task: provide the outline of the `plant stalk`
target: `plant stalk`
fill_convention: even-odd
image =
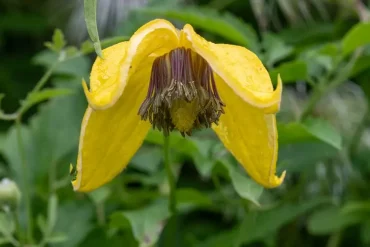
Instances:
[[[170,189],[169,196],[169,209],[172,214],[176,214],[176,185],[174,173],[171,167],[169,155],[169,136],[164,136],[164,146],[163,144],[164,152],[164,163],[168,181],[169,189]]]
[[[16,130],[18,149],[21,161],[22,171],[23,188],[22,189],[23,199],[25,202],[27,221],[27,230],[26,238],[28,242],[32,244],[33,242],[33,226],[32,209],[30,192],[29,187],[29,176],[28,167],[26,162],[26,158],[23,146],[23,143],[21,129],[21,119],[19,116],[16,120]]]

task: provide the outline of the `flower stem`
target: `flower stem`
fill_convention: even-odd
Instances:
[[[169,209],[172,214],[176,214],[176,186],[175,177],[173,172],[171,168],[169,156],[169,136],[164,136],[164,146],[163,144],[164,152],[164,163],[168,181],[169,186],[170,190],[169,199]]]
[[[22,192],[25,203],[27,219],[27,233],[26,238],[29,244],[33,243],[33,226],[32,211],[30,194],[29,187],[29,178],[28,167],[26,161],[25,152],[24,150],[21,129],[21,119],[19,116],[16,120],[16,133],[17,137],[18,149],[21,161],[22,171],[22,175],[23,185]]]

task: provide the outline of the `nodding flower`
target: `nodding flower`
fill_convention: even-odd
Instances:
[[[158,19],[149,22],[137,30],[129,41],[117,44],[103,50],[104,59],[97,58],[92,68],[90,79],[90,89],[83,80],[84,91],[89,104],[82,122],[78,152],[77,165],[71,168],[73,175],[72,185],[76,191],[91,191],[110,181],[124,169],[141,145],[151,127],[162,131],[165,136],[174,131],[179,131],[183,136],[190,135],[195,129],[212,128],[225,146],[255,181],[267,188],[278,187],[284,180],[285,172],[279,177],[275,175],[278,149],[275,113],[279,110],[281,100],[282,84],[280,76],[275,91],[271,82],[270,76],[260,60],[254,53],[243,47],[225,44],[214,44],[197,35],[191,25],[186,25],[179,31],[169,21]]]

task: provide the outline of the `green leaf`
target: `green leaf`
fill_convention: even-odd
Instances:
[[[1,112],[1,107],[2,101],[5,96],[5,94],[1,93],[0,94],[0,110]]]
[[[163,152],[162,148],[158,147],[148,146],[150,147],[144,146],[142,146],[134,156],[132,160],[130,162],[130,166],[147,173],[152,174],[159,171],[158,170],[163,158]]]
[[[235,246],[232,240],[235,240],[237,233],[236,229],[231,229],[233,230],[226,229],[228,230],[223,230],[223,231],[208,238],[195,246],[198,247],[233,247]]]
[[[257,240],[263,239],[273,233],[281,227],[297,218],[298,217],[306,213],[323,204],[330,202],[330,200],[326,198],[317,198],[317,199],[297,204],[284,204],[275,208],[258,212],[252,212],[246,215],[240,227],[239,232],[240,232],[239,239],[239,246],[242,244],[247,244]]]
[[[278,37],[278,36],[268,32],[267,32],[263,34],[263,42],[262,42],[265,52],[263,56],[263,60],[267,67],[272,68],[275,63],[285,58],[294,52],[292,47],[284,43],[284,41]]]
[[[334,232],[338,232],[338,231],[347,227],[369,219],[369,215],[363,214],[364,213],[356,214],[350,214],[344,213],[340,207],[330,206],[315,212],[316,213],[312,214],[308,220],[308,229],[311,234],[316,235],[323,235],[330,234]]]
[[[10,240],[9,239],[4,237],[0,237],[0,246],[4,245],[10,242]]]
[[[168,200],[160,200],[146,207],[137,210],[117,212],[111,216],[111,226],[126,228],[128,222],[131,227],[133,233],[135,238],[140,244],[141,247],[152,246],[157,242],[162,231],[166,220],[170,217],[170,213],[168,210]]]
[[[308,73],[307,64],[303,61],[299,60],[295,60],[280,64],[279,66],[270,71],[270,76],[273,83],[276,84],[277,82],[277,77],[279,73],[281,78],[284,83],[294,83],[300,80],[306,80],[308,77]]]
[[[215,158],[216,156],[214,150],[216,148],[220,145],[220,142],[216,139],[211,139],[193,138],[194,143],[197,145],[198,149],[199,152],[194,152],[192,155],[194,162],[195,167],[196,166],[197,170],[203,178],[210,178],[211,174],[212,174],[212,170],[215,164]],[[222,150],[226,150],[225,149],[222,145]]]
[[[362,225],[361,232],[361,239],[362,241],[365,245],[369,245],[370,243],[370,233],[369,235],[370,229],[370,219],[369,219]]]
[[[68,236],[66,234],[62,233],[53,233],[52,235],[47,238],[47,242],[51,244],[55,244],[65,242],[68,240]]]
[[[334,127],[324,120],[320,119],[308,118],[303,123],[304,126],[307,131],[314,136],[320,140],[338,149],[339,150],[341,150],[342,146],[342,138],[340,134],[337,130],[334,129]]]
[[[80,56],[82,57],[77,57],[64,62],[58,64],[56,68],[54,69],[53,74],[59,74],[75,76],[81,81],[80,77],[85,77],[89,74],[90,66],[90,62],[88,58]],[[53,63],[54,64],[58,59],[58,54],[47,50],[44,50],[35,56],[32,61],[34,64],[43,66],[49,69]],[[78,81],[79,85],[82,82]]]
[[[48,203],[48,223],[47,221],[48,231],[50,233],[52,233],[56,223],[57,219],[58,202],[58,198],[56,194],[52,194],[49,198]]]
[[[65,47],[66,43],[64,36],[61,30],[59,29],[55,29],[52,38],[52,42],[45,42],[44,45],[51,50],[57,53],[58,53]]]
[[[278,170],[281,171],[286,170],[290,173],[297,172],[311,172],[313,164],[330,159],[338,156],[338,150],[331,146],[327,144],[316,141],[312,142],[300,142],[283,145],[279,146],[278,165]]]
[[[64,96],[72,94],[73,92],[72,90],[68,89],[55,88],[55,89],[49,88],[51,89],[44,89],[38,92],[31,92],[27,97],[23,103],[25,105],[25,109],[24,112],[31,107],[43,101],[53,98],[61,96]]]
[[[75,83],[66,85],[76,93],[65,97],[54,98],[39,107],[39,112],[29,119],[27,126],[23,125],[21,129],[23,147],[22,147],[27,165],[30,171],[28,180],[23,179],[22,160],[20,159],[16,128],[13,126],[8,131],[4,143],[4,147],[1,151],[16,182],[20,187],[27,186],[32,190],[43,188],[48,188],[47,182],[50,166],[55,166],[55,171],[57,178],[66,176],[69,170],[68,166],[70,162],[74,162],[76,158],[75,156],[78,148],[78,143],[81,121],[84,112],[86,108],[86,101],[79,85]]]
[[[295,122],[290,123],[286,124],[279,124],[278,127],[279,137],[279,141],[280,145],[299,142],[308,142],[318,140],[322,142],[330,145],[339,150],[342,148],[342,140],[341,136],[338,131],[335,130],[334,127],[327,122],[321,119],[308,118],[301,123]]]
[[[251,27],[236,17],[228,13],[221,14],[213,9],[205,8],[184,7],[180,9],[158,7],[156,8],[146,8],[138,10],[143,14],[148,14],[177,19],[190,24],[197,28],[199,28],[210,33],[216,34],[233,43],[249,47],[252,50],[256,52],[259,51],[257,35]]]
[[[224,159],[224,160],[218,162],[227,170],[233,186],[238,195],[244,199],[248,200],[255,204],[259,206],[260,205],[258,201],[258,200],[261,195],[263,191],[263,187],[244,175],[246,173],[239,170],[235,167],[231,165],[228,161]]]
[[[84,10],[85,20],[88,32],[90,37],[93,42],[94,47],[96,52],[98,56],[102,58],[102,53],[101,46],[98,33],[96,17],[97,4],[97,0],[84,0]]]
[[[55,29],[52,39],[54,47],[58,52],[62,50],[66,44],[66,42],[64,38],[64,36],[61,30],[59,29]]]
[[[359,57],[356,61],[352,69],[350,76],[351,78],[355,77],[361,73],[365,71],[369,70],[370,66],[370,55],[366,55]]]
[[[12,238],[12,234],[14,233],[15,227],[13,220],[7,215],[4,213],[0,212],[0,232],[4,237],[8,239]]]
[[[215,162],[214,155],[212,158],[211,149],[220,142],[213,140],[204,140],[196,137],[190,138],[191,137],[184,138],[178,132],[174,132],[169,136],[170,140],[169,142],[170,148],[184,155],[191,157],[194,161],[196,167],[199,173],[205,178],[210,176],[213,167]],[[145,140],[148,143],[160,145],[163,145],[163,133],[156,130],[150,130]]]
[[[342,47],[343,55],[347,55],[351,53],[359,47],[366,45],[370,43],[370,23],[358,23],[348,31],[342,40]]]
[[[108,199],[112,192],[109,187],[105,186],[103,186],[93,191],[88,194],[90,198],[91,198],[95,205],[98,205],[104,202]]]
[[[69,58],[77,56],[79,53],[79,49],[78,51],[77,47],[73,46],[68,46],[68,48],[67,46],[65,50],[66,52],[66,57]]]
[[[129,40],[131,38],[128,36],[113,36],[115,37],[110,37],[105,39],[100,42],[101,46],[103,49],[111,46],[121,42]],[[80,50],[81,54],[85,54],[84,55],[91,53],[93,50],[94,52],[94,44],[89,40],[87,40],[81,44]]]
[[[370,202],[369,200],[365,200],[363,201],[350,201],[345,203],[342,207],[342,212],[347,214],[354,213],[368,213],[370,218]]]
[[[187,211],[191,210],[195,208],[204,207],[206,208],[211,206],[212,202],[209,197],[206,196],[206,195],[199,191],[191,188],[182,188],[176,190],[176,196],[179,210],[182,211]]]
[[[291,172],[301,172],[309,168],[314,164],[320,161],[336,156],[341,147],[342,140],[340,134],[327,122],[321,119],[314,119],[312,118],[302,123],[297,122],[293,122],[285,124],[278,124],[279,147],[278,164],[279,162],[278,168],[284,170],[288,170]]]
[[[43,215],[39,214],[36,219],[37,225],[39,229],[43,234],[44,235],[48,234],[48,227],[45,217]]]
[[[87,203],[83,201],[75,201],[73,202],[68,202],[61,205],[58,210],[58,217],[56,225],[54,230],[54,234],[62,233],[69,238],[67,239],[63,239],[64,243],[54,243],[53,246],[58,247],[76,246],[80,246],[80,244],[88,234],[94,227],[92,220],[95,211],[92,205]],[[60,235],[58,238],[60,239]]]
[[[181,136],[182,135],[176,132],[173,132],[169,137],[169,142],[170,148],[182,153],[186,154],[190,156],[195,152],[198,152],[198,149],[195,143],[189,138],[185,138]],[[151,130],[146,137],[145,142],[159,145],[163,145],[164,138],[162,132],[155,130]]]

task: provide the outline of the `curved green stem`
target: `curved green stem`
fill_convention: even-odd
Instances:
[[[169,207],[170,211],[172,214],[176,214],[176,183],[174,174],[171,167],[169,156],[169,136],[164,136],[164,146],[163,144],[164,152],[164,163],[168,181],[169,186],[170,190],[169,199]]]
[[[49,79],[56,68],[61,64],[65,62],[88,54],[93,52],[94,51],[94,47],[93,46],[85,48],[75,56],[68,57],[62,60],[58,60],[53,63],[40,79],[36,84],[32,91],[29,93],[35,93],[41,90],[42,88]],[[15,113],[8,114],[4,113],[0,108],[0,120],[10,121],[14,121],[18,118],[19,118],[27,111],[29,107],[27,104],[22,104]],[[101,42],[102,47],[104,48],[115,44],[124,41],[128,39],[128,37],[123,36],[119,36],[117,37],[109,38]]]
[[[350,59],[342,69],[335,69],[332,71],[339,71],[332,80],[329,80],[330,76],[328,76],[323,80],[315,87],[313,92],[302,113],[300,119],[303,120],[311,114],[315,107],[317,103],[321,98],[323,96],[327,93],[340,85],[347,80],[355,63],[362,52],[363,49],[359,48],[351,57]],[[339,61],[337,67],[341,66],[341,62],[340,64]]]

